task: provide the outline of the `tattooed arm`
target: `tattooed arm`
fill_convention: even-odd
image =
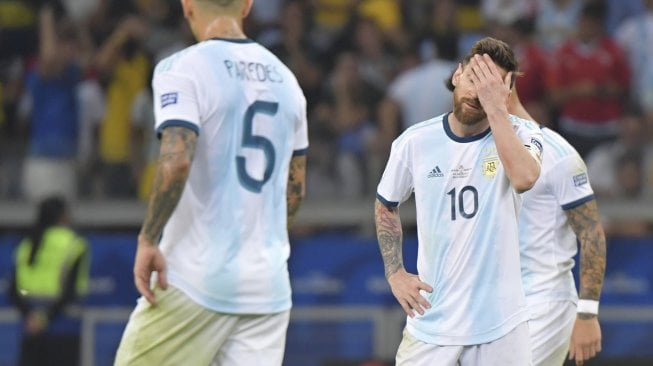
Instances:
[[[305,195],[306,156],[302,155],[300,156],[295,156],[291,159],[289,171],[289,175],[287,189],[287,227],[290,229],[294,221],[296,214]]]
[[[596,201],[592,200],[572,209],[566,211],[568,220],[581,245],[580,252],[580,299],[594,300],[598,301],[602,290],[606,261],[606,244],[604,232],[601,223]]]
[[[156,244],[161,235],[164,226],[170,217],[179,201],[189,174],[196,144],[197,134],[192,130],[182,127],[169,127],[164,129],[162,133],[160,153],[153,189],[150,198],[146,216],[138,238],[138,245],[134,269],[135,284],[138,290],[151,304],[155,305],[155,298],[150,286],[150,279],[152,272],[158,272],[158,284],[164,290],[167,286],[165,259]]]
[[[430,303],[418,292],[421,290],[432,292],[431,286],[421,281],[417,275],[406,272],[403,262],[402,245],[402,228],[398,207],[387,207],[377,199],[375,203],[375,215],[376,231],[380,249],[384,264],[385,274],[394,295],[408,316],[414,317],[414,310],[420,314],[424,314],[425,309],[430,308]]]
[[[598,301],[602,290],[606,261],[606,241],[597,206],[596,201],[592,200],[566,211],[567,218],[580,244],[580,299]],[[601,352],[601,335],[600,326],[596,314],[578,313],[572,333],[570,344],[569,359],[576,359],[576,365],[582,365],[584,361],[595,356],[597,352]]]

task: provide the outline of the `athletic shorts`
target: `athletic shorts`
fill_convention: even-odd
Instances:
[[[520,324],[510,332],[501,338],[485,344],[465,346],[443,346],[426,343],[418,340],[404,329],[403,338],[396,355],[396,366],[486,366],[490,365],[513,366],[526,366],[531,365],[531,348],[529,336],[528,324],[525,322]]]
[[[531,319],[529,322],[529,326],[533,351],[533,361],[535,366],[558,366],[562,365],[568,352],[570,339],[576,317],[576,305],[570,301],[553,301],[530,306]]]
[[[274,314],[255,315],[225,314],[209,310],[197,304],[181,291],[170,286],[166,290],[154,289],[158,305],[154,308],[142,296],[138,301],[137,305],[130,317],[116,355],[115,366],[131,365],[158,366],[170,365],[225,366],[238,365],[259,366],[282,365],[290,311]]]

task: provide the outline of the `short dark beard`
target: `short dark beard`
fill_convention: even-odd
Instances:
[[[469,126],[477,124],[483,120],[487,118],[485,111],[481,109],[475,113],[465,113],[463,110],[463,106],[464,100],[460,99],[454,97],[454,115],[459,122],[464,125],[469,125]],[[475,103],[472,101],[466,100],[468,102]],[[477,101],[475,104],[479,104]]]

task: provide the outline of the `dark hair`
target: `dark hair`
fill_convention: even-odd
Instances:
[[[592,19],[598,22],[603,23],[607,20],[608,10],[606,3],[602,0],[593,0],[585,3],[582,8],[581,12],[581,16],[587,18]]]
[[[49,228],[59,223],[66,211],[66,204],[63,198],[56,196],[55,196],[44,199],[39,203],[37,219],[31,231],[29,238],[32,244],[28,263],[30,265],[34,264],[35,259],[42,242],[44,232]]]
[[[513,51],[508,44],[500,40],[490,37],[485,37],[475,43],[469,53],[463,60],[463,65],[466,65],[474,55],[479,55],[488,54],[495,64],[505,70],[512,73],[511,86],[514,85],[516,78],[518,75],[518,63]],[[455,70],[454,70],[449,78],[445,80],[445,84],[450,91],[454,91],[455,87],[452,81]]]

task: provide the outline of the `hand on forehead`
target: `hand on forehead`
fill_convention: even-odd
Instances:
[[[473,66],[486,67],[492,73],[497,73],[502,79],[507,75],[508,71],[495,64],[491,57],[487,54],[480,55],[475,53],[470,59],[467,66],[475,67]]]

